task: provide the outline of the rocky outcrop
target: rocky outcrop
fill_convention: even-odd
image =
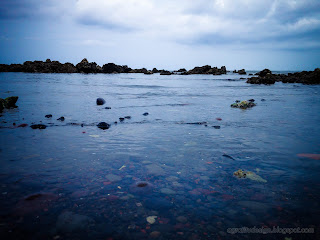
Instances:
[[[238,73],[240,75],[245,75],[246,73],[245,69],[240,69],[242,70],[237,70],[239,71],[235,70],[234,69],[233,73]]]
[[[130,68],[126,65],[120,66],[122,65],[117,65],[113,63],[110,63],[103,65],[102,70],[103,73],[129,73],[132,69]]]
[[[149,71],[145,68],[141,68],[143,69],[133,69],[128,73],[146,73],[146,75]]]
[[[16,103],[18,99],[18,97],[16,96],[12,96],[4,99],[0,98],[0,111],[1,113],[3,109],[17,108]]]
[[[236,101],[236,103],[231,104],[232,109],[233,108],[237,108],[244,109],[251,108],[257,105],[255,104],[253,99],[249,99],[251,100],[243,101]]]
[[[169,71],[165,70],[161,70],[160,73],[160,75],[171,75],[173,74]]]
[[[88,62],[88,61],[85,57],[81,62],[76,65],[77,71],[77,72],[82,73],[100,73],[102,72],[102,68],[94,62]]]
[[[272,73],[269,69],[265,69],[260,72],[256,73],[257,77],[252,77],[247,80],[247,83],[254,84],[274,84],[275,82],[292,83],[313,84],[320,84],[320,68],[318,68],[313,71],[307,71],[292,73],[288,73],[287,75],[283,74],[272,74]]]
[[[216,67],[213,67],[213,69],[210,65],[206,65],[201,67],[196,67],[191,70],[188,71],[184,74],[207,74],[220,75],[225,74],[227,73],[225,65],[224,67],[223,65],[220,69]]]

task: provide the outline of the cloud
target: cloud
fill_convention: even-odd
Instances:
[[[177,42],[189,44],[196,43],[211,44],[218,43],[243,42],[262,42],[282,38],[287,40],[293,40],[297,36],[314,32],[320,29],[320,2],[316,0],[240,0],[236,1],[232,0],[216,0],[212,1],[206,0],[164,0],[160,1],[154,0],[93,0],[89,1],[83,0],[78,0],[75,5],[74,15],[79,24],[87,24],[96,25],[106,29],[123,31],[130,30],[147,37],[151,37],[166,40],[173,40]],[[319,36],[314,34],[308,34],[311,38]]]

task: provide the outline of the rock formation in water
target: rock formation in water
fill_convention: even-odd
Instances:
[[[254,84],[274,84],[275,82],[292,83],[313,84],[320,84],[320,68],[317,68],[313,71],[305,71],[293,73],[283,74],[272,74],[272,73],[269,69],[265,69],[257,73],[257,77],[252,77],[247,80],[247,83]]]
[[[12,97],[8,97],[4,99],[0,98],[0,112],[4,111],[2,110],[5,109],[15,108],[17,107],[16,105],[16,101],[17,103],[18,97],[16,96],[10,96]]]

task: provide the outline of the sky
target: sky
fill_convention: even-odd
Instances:
[[[293,71],[312,70],[320,66],[320,0],[314,0],[127,0],[0,0],[0,63],[22,63],[29,60],[39,60],[44,61],[48,58],[62,62],[78,63],[84,58],[102,65],[110,62],[135,68],[145,67],[174,70],[183,67],[187,69],[208,64],[212,66],[226,66],[228,70],[238,69],[259,70],[266,68],[273,70],[289,70]]]

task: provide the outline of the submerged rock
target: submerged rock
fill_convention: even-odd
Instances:
[[[74,212],[67,211],[61,214],[60,214],[57,220],[56,226],[58,232],[69,233],[77,231],[87,231],[90,226],[90,225],[94,224],[94,220],[91,218],[83,215],[72,213]]]
[[[49,115],[45,115],[46,118],[52,118],[52,114],[47,114]]]
[[[43,124],[36,124],[29,126],[33,129],[46,129],[47,126]]]
[[[250,171],[245,171],[240,169],[235,172],[232,174],[238,178],[248,178],[254,181],[262,182],[266,182],[268,181],[264,179],[258,175]]]
[[[144,181],[139,181],[137,182],[132,185],[131,184],[130,191],[133,193],[143,195],[151,192],[153,188],[153,185],[151,183]]]
[[[101,105],[105,104],[105,100],[102,98],[97,98],[96,103],[97,105]]]
[[[101,122],[96,126],[99,128],[104,130],[109,129],[111,125],[105,122]]]
[[[231,104],[231,107],[235,108],[239,108],[244,109],[251,108],[257,105],[250,99],[251,100],[238,102]]]
[[[143,113],[143,116],[148,116],[149,114],[150,113],[147,112]]]
[[[62,115],[61,117],[56,120],[60,121],[64,121],[65,119]]]

